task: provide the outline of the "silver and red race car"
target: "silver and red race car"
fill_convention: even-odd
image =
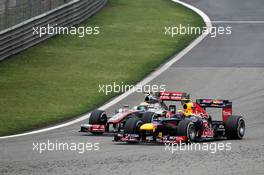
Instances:
[[[150,117],[155,113],[148,112],[141,118],[132,118],[128,119],[122,132],[115,134],[114,141],[129,142],[148,142],[171,143],[193,142],[200,141],[220,139],[242,139],[245,133],[245,122],[242,116],[232,115],[232,102],[225,100],[203,99],[197,99],[196,102],[188,101],[182,105],[182,110],[176,111],[172,117],[166,118],[160,118]],[[212,120],[211,116],[206,109],[208,108],[218,108],[222,110],[222,120]],[[165,99],[169,101],[175,101],[175,92],[164,92],[160,94],[160,99]]]
[[[160,98],[160,95],[162,92],[154,94],[148,94],[145,98],[144,102],[141,103],[133,108],[129,108],[129,106],[124,106],[116,111],[116,112],[112,117],[108,118],[106,112],[101,110],[96,110],[92,112],[89,119],[89,123],[81,125],[80,132],[89,132],[95,134],[102,134],[106,132],[109,133],[118,133],[123,132],[127,121],[132,118],[144,120],[145,123],[150,122],[155,118],[170,118],[175,115],[176,107],[173,105],[167,106],[164,102],[171,99]],[[189,94],[182,92],[174,92],[174,100],[179,101],[183,103],[187,102],[189,98]]]

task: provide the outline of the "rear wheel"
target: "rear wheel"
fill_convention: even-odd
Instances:
[[[245,122],[242,116],[235,116],[233,115],[228,118],[228,119],[225,123],[225,125],[226,135],[228,139],[242,139],[245,133]]]
[[[107,116],[105,112],[105,111],[100,110],[96,110],[92,112],[89,119],[89,124],[93,124],[104,125],[107,123]]]
[[[196,137],[196,130],[193,122],[192,122],[188,120],[183,120],[179,122],[177,128],[177,135],[182,136],[186,136],[188,141],[188,142],[192,142],[195,141]]]
[[[146,112],[143,114],[142,121],[143,124],[148,123],[152,123],[153,119],[155,119],[157,116],[158,115],[153,112]]]

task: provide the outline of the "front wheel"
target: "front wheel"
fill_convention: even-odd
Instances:
[[[188,120],[183,120],[179,122],[177,128],[177,135],[180,136],[186,136],[187,138],[187,142],[194,142],[196,138],[196,129],[193,122],[192,122]]]
[[[131,117],[133,118],[129,118],[126,122],[124,128],[124,133],[127,134],[139,134],[139,129],[142,124],[142,121],[139,119],[135,117]]]
[[[89,119],[89,124],[105,125],[107,122],[107,116],[105,112],[105,111],[100,110],[96,110],[92,112]]]

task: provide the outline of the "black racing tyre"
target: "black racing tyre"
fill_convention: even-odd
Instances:
[[[124,133],[127,134],[138,134],[139,132],[139,128],[142,124],[142,121],[139,119],[135,117],[131,118],[129,118],[126,122],[124,128]]]
[[[105,112],[105,111],[100,110],[96,110],[92,112],[89,119],[89,124],[96,124],[105,125],[107,122],[107,116]]]
[[[196,137],[196,129],[193,122],[188,120],[183,120],[179,122],[177,126],[177,135],[180,136],[187,136],[188,141],[191,142],[195,141]]]
[[[245,133],[245,122],[242,116],[239,116],[231,115],[225,123],[225,125],[226,135],[228,139],[242,139]]]
[[[152,123],[153,119],[158,116],[153,112],[145,112],[143,115],[142,119],[141,119],[143,124],[148,123]]]

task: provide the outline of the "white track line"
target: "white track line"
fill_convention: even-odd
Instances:
[[[208,35],[204,33],[196,39],[191,43],[184,49],[169,61],[144,79],[137,84],[138,86],[142,86],[148,83],[166,70],[173,64],[179,60],[185,55],[193,48],[205,38]],[[84,115],[79,118],[69,122],[46,128],[34,131],[13,135],[0,137],[0,139],[4,139],[9,138],[24,136],[28,135],[35,134],[52,130],[68,126],[73,124],[78,123],[89,118],[90,114],[90,113]],[[178,0],[171,0],[174,2],[182,5],[192,10],[202,17],[207,27],[210,29],[212,28],[212,24],[210,18],[203,12],[195,7],[184,2],[182,2]],[[125,98],[129,95],[133,93],[133,91],[128,91],[115,98],[111,101],[100,107],[99,109],[104,110],[112,106]]]
[[[248,21],[239,21],[233,20],[235,21],[212,21],[212,23],[217,24],[264,24],[264,21],[256,21],[252,20]]]

